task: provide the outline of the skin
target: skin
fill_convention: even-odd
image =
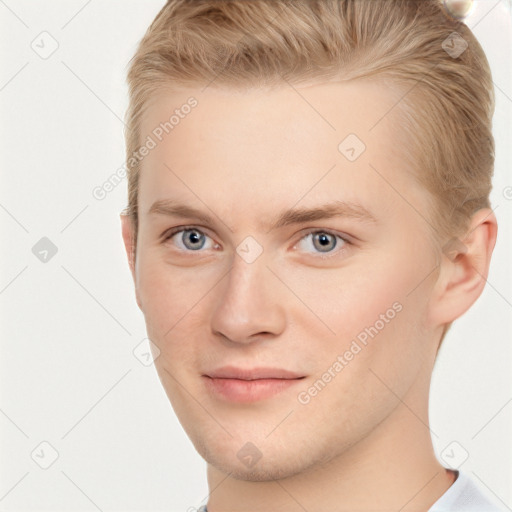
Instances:
[[[429,386],[442,327],[462,315],[482,293],[498,228],[492,211],[483,208],[474,215],[463,242],[467,251],[448,259],[433,242],[426,192],[419,186],[400,156],[404,139],[397,126],[396,110],[397,92],[363,80],[356,83],[322,83],[291,87],[287,85],[268,91],[249,89],[234,92],[225,86],[164,91],[153,99],[143,118],[142,140],[193,94],[199,104],[143,159],[139,193],[139,226],[136,250],[131,219],[121,214],[123,236],[135,285],[137,302],[145,317],[148,335],[160,352],[155,362],[158,375],[181,424],[208,466],[209,512],[252,511],[427,511],[453,482],[456,474],[443,468],[434,455],[428,423]],[[275,396],[251,403],[233,403],[208,392],[202,374],[227,364],[247,368],[271,365],[297,372],[306,377]],[[340,199],[365,206],[375,216],[375,223],[342,217],[314,220],[269,231],[270,222],[285,208],[312,207]],[[312,386],[349,349],[354,338],[398,302],[402,308],[332,380],[305,405],[297,395]],[[154,200],[177,199],[214,216],[214,223],[148,213]],[[193,225],[206,235],[204,248],[190,250],[190,232],[180,233],[163,242],[160,236],[170,228]],[[367,149],[352,163],[338,149],[338,144],[351,132],[365,143]],[[264,251],[249,264],[235,250],[250,235]],[[249,441],[258,449],[262,456],[251,468],[243,464],[236,454]],[[328,235],[328,258],[307,230],[338,234],[350,242]]]

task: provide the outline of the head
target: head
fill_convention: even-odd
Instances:
[[[123,234],[135,283],[137,300],[158,355],[154,365],[181,423],[202,456],[213,465],[244,479],[269,479],[298,472],[346,451],[370,433],[396,408],[396,399],[383,382],[399,396],[424,396],[435,357],[449,326],[473,304],[483,290],[497,225],[489,203],[494,156],[491,127],[494,102],[490,69],[479,43],[464,24],[450,17],[437,0],[393,0],[377,2],[352,0],[235,2],[170,0],[161,10],[140,44],[128,71],[130,98],[126,130],[129,205],[122,217]],[[278,395],[258,401],[234,402],[211,390],[209,375],[226,365],[244,368],[280,367],[300,377]],[[244,465],[239,451],[249,440],[263,455],[257,465]],[[293,410],[283,426],[273,430]]]

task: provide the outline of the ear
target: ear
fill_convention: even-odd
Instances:
[[[135,240],[135,227],[132,218],[127,214],[121,212],[120,216],[122,231],[122,236],[128,260],[130,270],[135,287],[137,304],[141,309],[141,305],[137,290],[137,286],[135,266],[135,255],[136,251]]]
[[[487,279],[492,252],[495,245],[497,234],[497,221],[493,212],[488,208],[484,208],[477,211],[471,218],[469,229],[462,239],[452,238],[443,248],[440,265],[440,271],[431,296],[429,306],[429,320],[436,326],[450,323],[465,313],[482,293]]]

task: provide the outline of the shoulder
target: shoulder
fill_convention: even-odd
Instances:
[[[501,507],[490,500],[489,496],[475,481],[468,473],[462,471],[458,471],[458,477],[452,485],[433,505],[428,512],[503,512],[508,509],[503,505]]]

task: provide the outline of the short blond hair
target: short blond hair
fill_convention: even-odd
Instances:
[[[404,154],[418,180],[429,194],[432,222],[441,245],[451,238],[463,235],[474,212],[490,205],[489,198],[494,165],[494,139],[492,133],[492,117],[494,110],[494,91],[489,64],[477,39],[463,22],[449,15],[439,0],[209,0],[169,0],[156,17],[138,46],[128,71],[129,103],[126,118],[126,154],[128,174],[128,212],[134,224],[136,236],[138,224],[138,186],[141,161],[133,157],[141,143],[141,119],[148,99],[161,88],[214,84],[239,88],[259,86],[267,87],[313,81],[378,79],[405,92],[396,107],[401,123]]]

